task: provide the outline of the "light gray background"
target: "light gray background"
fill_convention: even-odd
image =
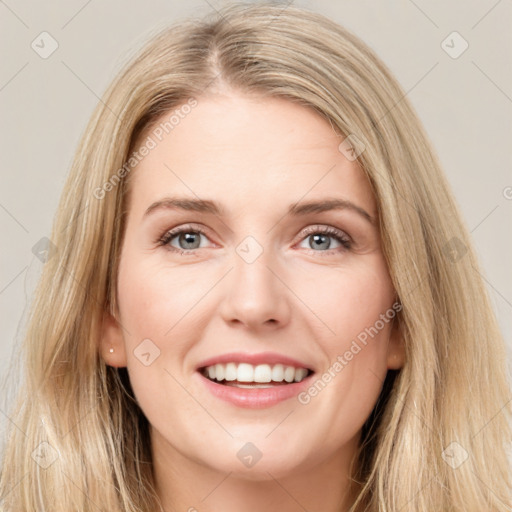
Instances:
[[[156,0],[133,2],[90,0],[31,2],[23,0],[0,0],[0,38],[4,49],[0,71],[1,151],[0,225],[2,236],[0,271],[1,342],[0,347],[0,379],[6,375],[12,349],[20,342],[23,317],[43,264],[32,253],[33,246],[44,236],[48,236],[60,193],[78,141],[97,101],[123,62],[153,29],[187,16],[200,15],[221,7],[226,2],[198,0],[184,2]],[[420,116],[437,150],[471,233],[482,264],[482,271],[510,351],[512,344],[512,181],[510,147],[512,139],[512,82],[511,78],[512,46],[512,4],[506,1],[453,1],[397,0],[384,2],[353,0],[298,1],[294,4],[320,12],[348,28],[370,45],[395,74]],[[444,51],[441,43],[455,30],[469,43],[468,49],[455,60]],[[31,48],[32,40],[42,46],[40,34],[47,31],[58,43],[58,49],[45,60]],[[451,37],[444,43],[459,49],[461,44]]]

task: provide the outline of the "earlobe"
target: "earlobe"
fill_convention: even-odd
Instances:
[[[126,353],[124,339],[122,333],[122,329],[118,321],[109,313],[105,313],[103,317],[101,332],[101,337],[99,345],[100,354],[107,365],[115,367],[126,367]]]

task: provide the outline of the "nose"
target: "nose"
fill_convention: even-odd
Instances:
[[[289,322],[291,313],[290,292],[285,283],[284,277],[277,267],[270,254],[264,251],[256,261],[249,263],[235,253],[234,258],[234,268],[228,275],[225,284],[225,295],[220,306],[220,315],[228,324],[240,324],[251,330],[258,330],[272,328],[281,328]]]

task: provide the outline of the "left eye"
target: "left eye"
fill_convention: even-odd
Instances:
[[[323,252],[341,247],[345,249],[350,249],[351,245],[350,240],[345,235],[340,232],[325,228],[323,229],[317,229],[308,233],[305,237],[302,243],[309,241],[307,249],[319,250]],[[334,248],[331,241],[334,240]]]

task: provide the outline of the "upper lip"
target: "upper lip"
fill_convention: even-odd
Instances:
[[[305,363],[294,358],[273,352],[263,352],[250,354],[250,353],[235,352],[231,353],[227,353],[209,358],[199,363],[196,370],[217,364],[223,364],[231,362],[238,363],[247,363],[253,365],[266,364],[270,365],[281,364],[285,366],[292,366],[298,368],[305,368],[312,371],[314,370]]]

